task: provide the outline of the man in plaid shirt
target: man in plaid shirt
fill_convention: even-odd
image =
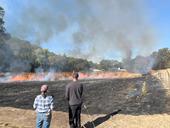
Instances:
[[[43,128],[48,128],[50,127],[51,117],[51,112],[53,109],[53,97],[51,96],[49,96],[45,93],[47,93],[48,87],[47,85],[42,85],[41,88],[41,94],[37,96],[36,97],[34,101],[33,108],[36,109],[37,115],[36,124],[36,128],[42,128],[43,125]]]

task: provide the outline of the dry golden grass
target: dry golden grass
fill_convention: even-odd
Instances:
[[[98,128],[169,128],[170,126],[170,115],[166,114],[145,115],[141,115],[137,116],[129,115],[117,114],[95,127]],[[0,128],[34,128],[35,126],[35,121],[36,115],[34,111],[32,110],[27,110],[19,109],[8,107],[0,107]],[[68,128],[68,120],[67,113],[63,112],[61,112],[55,111],[57,112],[53,112],[53,116],[51,126],[51,128]],[[99,117],[103,117],[105,115],[94,115],[89,117],[88,115],[84,115],[83,113],[82,118],[82,123],[87,123],[85,122],[91,121],[92,118],[94,120]]]

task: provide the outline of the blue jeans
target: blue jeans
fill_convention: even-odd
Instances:
[[[50,127],[51,117],[51,113],[49,114],[45,113],[41,113],[37,112],[36,126],[36,128],[49,128]]]

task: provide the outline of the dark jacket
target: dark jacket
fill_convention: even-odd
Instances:
[[[65,96],[68,101],[69,101],[69,105],[77,105],[82,103],[82,99],[83,89],[83,85],[78,81],[74,81],[70,83],[66,86],[66,91]]]

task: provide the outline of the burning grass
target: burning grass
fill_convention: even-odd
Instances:
[[[44,73],[23,73],[12,76],[10,80],[9,80],[10,82],[17,81],[50,81],[61,80],[65,80],[70,79],[71,73],[69,72],[64,72],[56,73],[46,72]]]
[[[23,81],[48,81],[65,80],[70,80],[71,78],[71,72],[45,72],[41,73],[28,73],[12,74],[8,74],[8,78],[5,73],[1,73],[0,78],[1,78],[1,82],[6,82]],[[133,73],[125,72],[127,71],[121,72],[109,72],[104,71],[100,72],[81,72],[79,73],[80,77],[80,79],[108,79],[125,78],[131,78],[140,77],[141,75],[142,74]]]

